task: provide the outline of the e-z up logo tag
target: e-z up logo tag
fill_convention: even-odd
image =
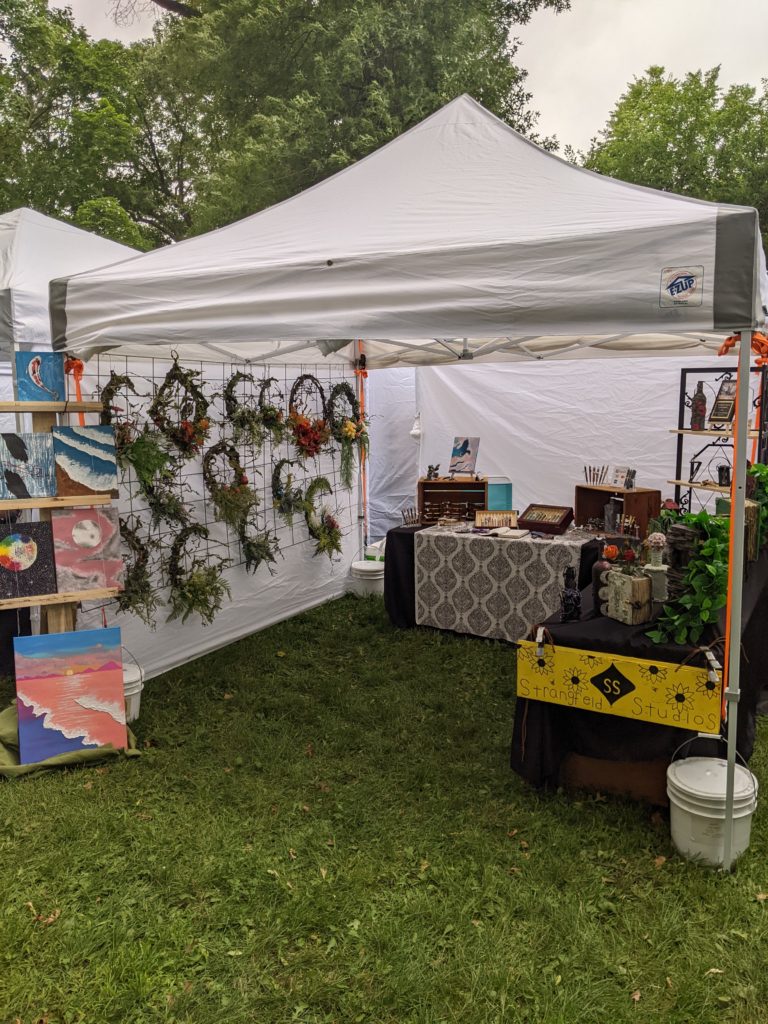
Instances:
[[[703,266],[664,267],[661,272],[660,299],[660,307],[685,306],[701,306],[703,301],[703,292],[704,270]]]

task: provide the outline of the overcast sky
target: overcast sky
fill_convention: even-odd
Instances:
[[[652,64],[660,64],[675,74],[722,65],[721,80],[727,84],[747,82],[759,86],[762,78],[768,76],[768,0],[611,0],[572,0],[572,11],[559,15],[539,11],[517,34],[523,43],[517,58],[529,72],[528,84],[533,108],[540,112],[539,128],[542,134],[557,136],[561,143],[586,150],[592,137],[604,126],[611,110],[629,82]],[[147,14],[131,26],[116,26],[109,16],[109,0],[69,0],[75,15],[94,36],[110,36],[128,41],[151,33],[152,19]]]

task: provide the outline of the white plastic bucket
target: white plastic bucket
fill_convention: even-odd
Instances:
[[[377,561],[360,560],[352,563],[347,589],[361,597],[384,594],[384,563]]]
[[[123,677],[126,708],[126,721],[130,723],[139,718],[141,695],[143,688],[143,673],[137,664],[125,664],[123,670]]]
[[[725,802],[727,762],[721,759],[701,757],[691,757],[672,762],[667,769],[667,791],[670,801],[670,815],[671,835],[674,846],[684,857],[712,866],[724,868]],[[735,861],[749,846],[752,816],[757,804],[758,781],[747,768],[737,764],[735,768],[734,791],[734,815],[732,857]]]

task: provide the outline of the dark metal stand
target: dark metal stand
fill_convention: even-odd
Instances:
[[[732,439],[728,437],[705,438],[709,430],[728,429],[730,424],[721,427],[714,425],[696,435],[677,433],[675,479],[695,482],[702,469],[710,467],[714,459],[720,457],[732,467]],[[687,412],[691,407],[695,383],[689,390],[689,377],[708,378],[707,382],[717,389],[723,381],[732,380],[736,374],[736,365],[723,367],[681,368],[678,415],[678,430],[688,429]],[[768,369],[764,367],[751,367],[751,373],[760,374],[758,393],[752,404],[758,411],[758,431],[757,462],[764,463],[768,454],[768,417],[764,417],[761,396],[768,393]],[[685,512],[691,511],[694,489],[677,484],[675,488],[675,500]],[[685,439],[690,436],[700,436],[703,445],[685,461]],[[687,465],[684,476],[684,464],[687,460]],[[708,404],[711,409],[711,400]]]

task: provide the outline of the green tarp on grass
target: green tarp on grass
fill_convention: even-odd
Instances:
[[[124,751],[116,749],[110,745],[61,754],[36,763],[19,764],[18,721],[17,710],[15,702],[0,713],[0,775],[10,778],[35,774],[54,768],[82,764],[94,763],[122,756],[134,757],[140,755],[133,733],[128,728],[128,748]]]

